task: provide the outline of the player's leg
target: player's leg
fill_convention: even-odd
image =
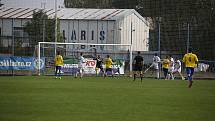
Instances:
[[[103,77],[104,73],[104,70],[102,66],[100,67],[100,71],[99,74],[100,72]]]
[[[159,68],[159,64],[158,63],[154,63],[154,67],[156,75],[156,78],[159,79],[160,77]]]
[[[111,76],[114,77],[114,73],[112,68],[110,68]]]
[[[169,68],[167,72],[167,79],[170,80],[171,79],[170,68]]]
[[[191,81],[192,80],[191,75],[191,68],[189,66],[187,69],[186,67],[187,77],[188,81]]]
[[[167,80],[168,69],[164,68],[163,67],[164,79]]]
[[[104,74],[104,78],[106,78],[108,72],[108,68],[106,68]]]
[[[174,80],[174,75],[171,71],[170,73],[170,79],[173,80]]]
[[[180,71],[178,72],[182,80],[186,80],[185,79],[181,72]]]
[[[137,73],[137,65],[135,65],[134,68],[133,73],[134,73],[133,77],[133,81],[137,80],[136,79]]]
[[[174,76],[173,71],[174,73],[174,69],[175,68],[171,67],[169,69],[169,79],[174,80]]]
[[[141,83],[143,79],[143,72],[142,71],[138,72],[140,73]]]
[[[84,74],[84,69],[82,67],[80,70],[80,78],[82,78]]]
[[[120,68],[118,66],[117,71],[119,77],[120,75]]]
[[[80,73],[81,68],[79,67],[78,67],[75,72],[75,78],[77,78],[79,73]]]
[[[189,87],[191,88],[193,83],[193,78],[194,68],[191,68],[190,79],[190,83]]]
[[[55,66],[55,75],[57,79],[58,73],[58,66]]]
[[[159,69],[155,69],[156,74],[156,78],[159,79],[160,78]]]
[[[153,63],[143,72],[146,73],[154,64]]]
[[[105,76],[103,77],[108,77],[106,76],[111,75],[113,78],[113,73],[112,68],[106,68]]]
[[[167,72],[167,79],[170,80],[170,76],[171,77],[169,72]]]
[[[141,83],[143,79],[143,70],[142,72],[143,68],[143,65],[140,65],[139,70],[140,77],[141,79]]]
[[[173,74],[178,73],[179,73],[180,76],[182,80],[186,80],[185,79],[181,72],[181,68],[175,68],[173,72]]]
[[[187,78],[189,82],[189,83],[188,87],[191,88],[193,82],[192,81],[191,72],[192,74],[192,68],[188,67],[186,69],[187,74]]]
[[[97,77],[99,74],[99,68],[97,67],[95,68],[96,74]]]
[[[61,66],[58,66],[58,75],[59,79],[63,78],[61,76]]]
[[[191,73],[190,74],[191,80],[193,80],[194,68],[191,68]]]

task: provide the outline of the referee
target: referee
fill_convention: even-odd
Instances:
[[[140,74],[141,80],[142,83],[143,75],[142,71],[143,67],[143,58],[144,57],[140,56],[140,51],[138,51],[138,55],[136,57],[135,55],[134,62],[134,70],[133,68],[134,74],[134,80],[133,81],[137,80],[136,79],[137,74]]]

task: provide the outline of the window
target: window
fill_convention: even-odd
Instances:
[[[21,27],[14,27],[13,30],[14,33],[13,33],[15,37],[22,37],[23,35],[23,28]]]
[[[81,49],[85,49],[85,45],[81,45]]]

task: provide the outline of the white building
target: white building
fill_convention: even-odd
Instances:
[[[129,44],[132,42],[133,51],[148,51],[149,26],[148,22],[138,13],[132,9],[86,9],[66,8],[62,8],[58,10],[57,15],[60,20],[60,31],[64,34],[66,39],[65,42],[84,43],[101,43],[106,44],[104,43],[111,44],[109,43],[118,44]],[[32,17],[33,11],[37,11],[40,9],[34,8],[16,8],[0,7],[0,36],[10,36],[11,38],[13,32],[19,36],[23,36],[23,27],[27,21],[29,21]],[[55,14],[55,9],[45,9],[47,15],[51,18],[53,18]],[[12,44],[12,40],[8,39],[3,39],[2,42],[5,47]],[[114,50],[110,47],[106,48],[100,47],[96,49],[102,51],[107,50]],[[82,46],[78,49],[88,50],[92,46]],[[23,40],[23,47],[30,45],[27,40]],[[124,50],[128,50],[128,48],[119,48]]]

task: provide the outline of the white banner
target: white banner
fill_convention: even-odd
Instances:
[[[85,62],[83,66],[85,67],[83,67],[84,69],[84,73],[87,74],[96,74],[95,67],[96,69],[96,60],[90,59],[85,59]]]
[[[91,59],[87,58],[86,57],[85,62],[83,65],[84,73],[87,74],[96,74],[96,70],[95,72],[96,66],[96,60]],[[77,72],[78,70],[79,72],[78,64],[64,64],[64,66],[62,68],[63,73],[69,73],[73,74]],[[121,63],[117,63],[112,66],[112,69],[114,74],[124,74],[124,70],[125,62],[123,61],[119,62]],[[105,65],[103,65],[104,71],[105,69]]]

